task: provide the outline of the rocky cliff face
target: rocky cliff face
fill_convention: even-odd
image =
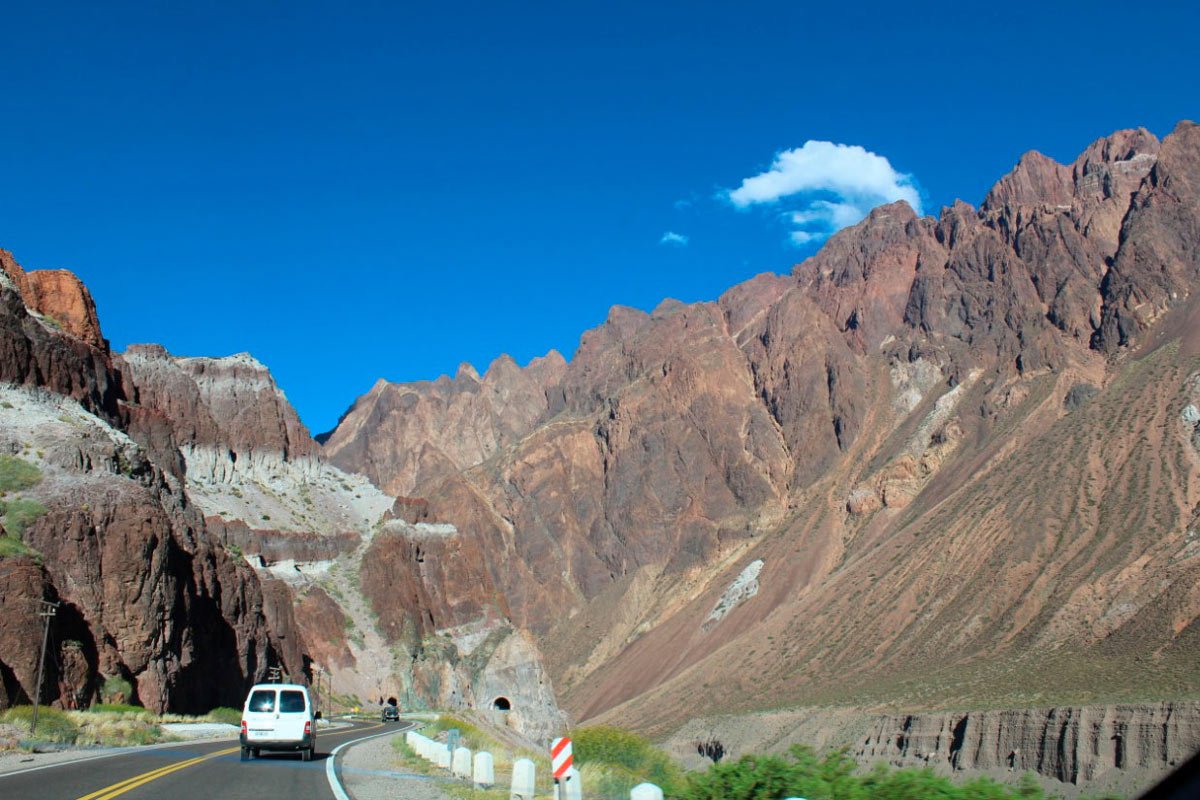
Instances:
[[[530,377],[507,429],[471,374],[437,384],[379,385],[353,408],[325,446],[338,462],[426,502],[426,515],[480,540],[488,571],[517,623],[541,635],[552,677],[576,718],[614,721],[661,733],[683,720],[697,691],[714,696],[725,711],[804,701],[1029,705],[1037,697],[1066,697],[1082,685],[1104,696],[1168,697],[1200,681],[1192,660],[1200,605],[1194,590],[1200,564],[1192,542],[1200,494],[1200,464],[1183,408],[1200,365],[1198,224],[1200,127],[1184,122],[1161,143],[1144,130],[1118,132],[1089,146],[1070,166],[1030,153],[974,208],[960,202],[934,218],[918,218],[902,203],[879,208],[786,276],[759,276],[709,304],[665,303],[651,314],[616,308],[602,327],[587,333],[566,368]],[[424,409],[456,408],[453,427]]]
[[[1200,750],[1200,707],[1195,703],[1181,703],[1036,709],[879,717],[855,754],[864,761],[884,760],[898,766],[936,766],[952,770],[1034,772],[1068,784],[1090,787],[1117,782],[1122,772],[1145,776],[1150,773],[1162,776]]]
[[[159,438],[168,439],[182,455],[181,472],[190,496],[207,516],[261,532],[272,541],[276,557],[283,557],[282,544],[288,534],[297,534],[297,550],[306,550],[305,537],[361,535],[394,503],[361,476],[349,475],[326,464],[314,442],[266,367],[246,353],[218,359],[174,357],[158,345],[130,346],[116,361],[138,407],[162,421],[166,429]]]
[[[33,697],[41,629],[36,613],[41,599],[58,602],[42,701],[74,708],[95,701],[105,678],[122,677],[133,686],[133,698],[152,708],[194,711],[239,703],[246,684],[265,675],[268,665],[278,664],[298,676],[305,664],[289,606],[271,609],[253,572],[235,561],[212,536],[172,475],[160,468],[127,432],[138,417],[99,331],[90,298],[74,276],[21,272],[5,253],[5,277],[0,282],[0,451],[22,478],[6,486],[5,525],[27,552],[0,561],[5,623],[0,641],[0,675],[6,703],[27,702]]]

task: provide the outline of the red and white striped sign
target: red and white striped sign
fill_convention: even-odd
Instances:
[[[554,780],[560,780],[566,776],[573,765],[572,744],[570,738],[561,737],[554,740],[551,747],[552,767],[552,772]]]

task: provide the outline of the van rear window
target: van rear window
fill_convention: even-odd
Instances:
[[[292,690],[283,690],[280,694],[280,713],[293,713],[306,711],[305,697],[303,692]]]
[[[252,693],[249,703],[249,710],[253,712],[273,712],[275,709],[275,700],[276,692],[273,690],[257,690]]]

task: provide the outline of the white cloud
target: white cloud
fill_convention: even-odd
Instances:
[[[678,246],[682,247],[687,245],[689,241],[689,237],[672,231],[668,231],[662,235],[659,243],[661,244]]]
[[[906,201],[918,214],[922,213],[920,197],[912,176],[896,171],[886,158],[859,146],[809,140],[803,146],[778,153],[769,170],[760,174],[743,180],[738,188],[727,192],[726,197],[734,206],[741,208],[793,199],[800,207],[789,212],[788,218],[797,229],[791,232],[791,241],[799,246],[820,240],[843,228],[861,221],[875,206],[900,200]]]

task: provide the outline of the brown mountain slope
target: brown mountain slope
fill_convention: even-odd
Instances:
[[[372,391],[406,397],[412,416],[393,408],[386,426],[357,422],[333,433],[337,462],[428,499],[430,515],[482,540],[492,577],[518,623],[538,631],[560,695],[577,718],[605,717],[660,731],[687,718],[697,691],[719,710],[833,699],[938,704],[1191,693],[1199,687],[1193,669],[1194,555],[1187,542],[1197,502],[1197,457],[1188,427],[1195,323],[1190,299],[1199,282],[1200,127],[1183,122],[1161,144],[1146,131],[1123,131],[1093,144],[1070,166],[1031,153],[994,187],[979,211],[961,203],[923,220],[902,203],[880,208],[785,277],[762,276],[729,291],[716,303],[665,303],[652,314],[615,308],[604,326],[588,333],[556,382],[543,374],[505,435],[486,448],[428,447],[454,437],[444,421],[415,411],[436,404],[447,389],[415,384]],[[412,469],[413,453],[430,453],[430,470]],[[469,439],[480,422],[462,418]]]

